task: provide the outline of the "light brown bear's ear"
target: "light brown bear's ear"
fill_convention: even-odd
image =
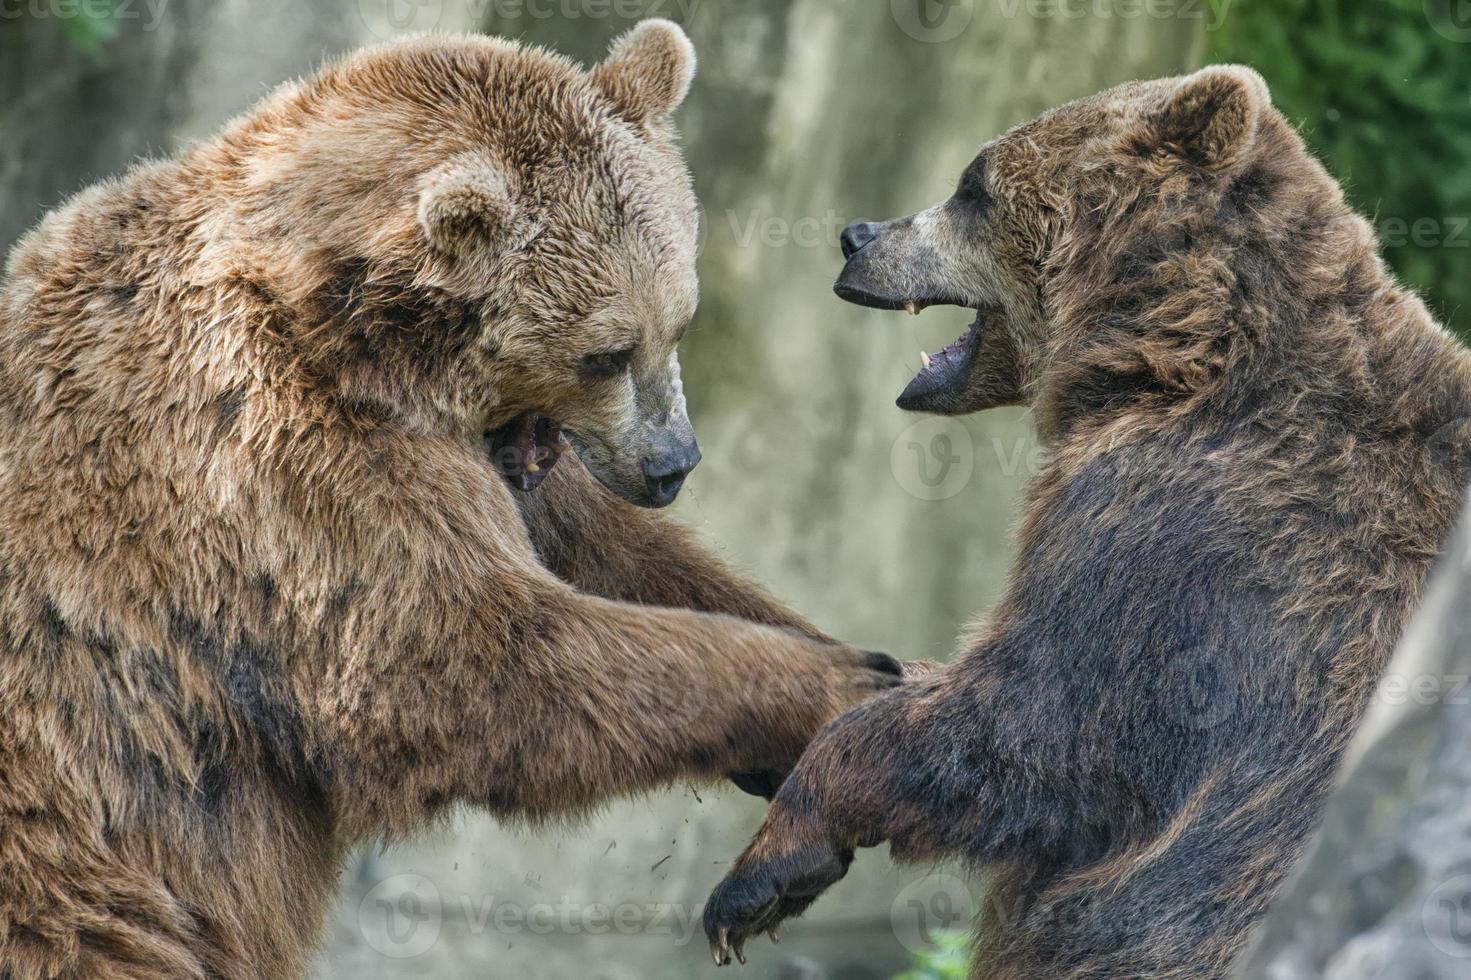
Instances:
[[[508,176],[503,166],[487,151],[461,153],[425,175],[419,194],[417,217],[425,238],[435,250],[458,256],[494,246],[506,238],[515,215],[515,207]]]
[[[663,121],[680,105],[688,93],[695,71],[696,59],[693,47],[683,29],[671,21],[656,18],[643,21],[614,42],[608,57],[591,71],[591,81],[612,103],[621,117],[634,124]]]
[[[1270,105],[1270,95],[1264,79],[1252,69],[1237,65],[1209,66],[1185,77],[1154,120],[1157,136],[1165,146],[1197,166],[1212,170],[1226,170],[1245,159],[1254,141],[1262,112]]]

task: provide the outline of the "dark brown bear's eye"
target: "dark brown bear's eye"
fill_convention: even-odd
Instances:
[[[580,368],[581,373],[586,377],[592,379],[605,379],[614,377],[628,370],[634,355],[634,347],[619,350],[600,352],[587,355],[583,358]]]

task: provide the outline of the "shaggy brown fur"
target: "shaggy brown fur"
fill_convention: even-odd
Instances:
[[[809,903],[845,870],[854,846],[888,841],[900,860],[961,857],[988,869],[975,977],[1094,980],[1221,977],[1283,880],[1315,822],[1338,763],[1463,499],[1471,453],[1471,359],[1381,264],[1369,225],[1345,206],[1340,191],[1269,102],[1265,84],[1249,69],[1222,67],[1183,78],[1131,84],[1056,110],[984,147],[953,198],[912,218],[849,229],[841,295],[887,309],[947,302],[979,310],[977,326],[924,370],[903,397],[912,407],[956,413],[1027,400],[1051,454],[1027,495],[1010,590],[958,659],[935,675],[849,712],[820,735],[778,795],[766,824],[706,908],[718,959]]]
[[[481,437],[532,413],[565,424],[603,484],[638,500],[638,447],[688,439],[673,349],[695,303],[693,197],[666,121],[688,86],[693,61],[677,27],[649,22],[589,73],[556,56],[484,38],[414,40],[358,55],[277,93],[210,142],[86,191],[44,221],[12,254],[0,307],[0,974],[10,979],[288,977],[303,973],[346,850],[360,842],[414,831],[457,802],[520,820],[579,813],[613,796],[735,771],[788,769],[822,723],[895,678],[893,662],[833,644],[657,516],[616,499],[569,457],[533,495],[514,494]]]

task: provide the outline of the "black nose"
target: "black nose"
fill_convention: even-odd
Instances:
[[[876,225],[866,222],[857,222],[847,226],[841,234],[840,241],[842,250],[845,260],[850,258],[877,238],[878,230]]]
[[[702,457],[697,444],[692,440],[687,446],[644,460],[642,466],[651,505],[657,507],[663,507],[673,502],[688,475],[700,461]]]

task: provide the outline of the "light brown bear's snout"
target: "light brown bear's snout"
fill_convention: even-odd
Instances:
[[[663,507],[672,503],[680,491],[687,476],[701,460],[702,456],[697,443],[692,436],[687,442],[642,460],[641,464],[646,483],[650,505],[654,507]]]

